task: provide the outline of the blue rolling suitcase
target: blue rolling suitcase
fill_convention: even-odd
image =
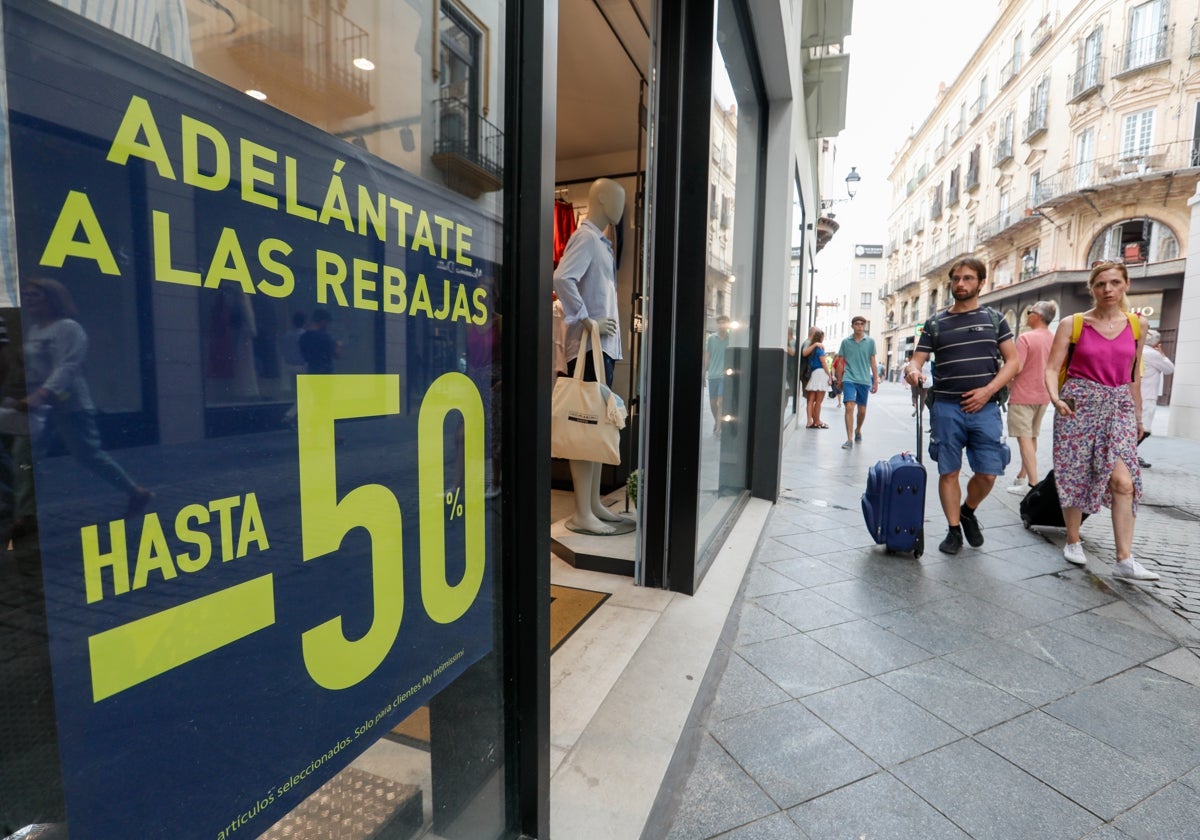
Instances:
[[[866,491],[862,494],[861,503],[866,526],[876,543],[885,545],[888,551],[912,551],[915,558],[922,556],[924,545],[924,533],[923,529],[927,475],[920,457],[922,442],[922,411],[918,411],[916,456],[906,452],[878,462],[868,470]]]

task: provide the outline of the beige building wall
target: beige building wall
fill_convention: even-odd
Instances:
[[[1135,289],[1156,301],[1156,325],[1173,334],[1177,324],[1190,213],[1187,204],[1200,174],[1200,32],[1194,3],[1163,0],[1014,0],[1000,5],[997,21],[959,76],[939,92],[926,119],[898,152],[890,178],[894,195],[887,244],[884,343],[900,352],[930,311],[948,304],[947,268],[957,257],[970,253],[985,261],[990,275],[984,301],[1002,310],[1014,325],[1038,296],[1053,298],[1066,313],[1086,308],[1085,271],[1095,258],[1121,258],[1134,265]]]

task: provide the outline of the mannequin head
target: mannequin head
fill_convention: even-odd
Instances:
[[[601,229],[610,224],[616,224],[622,217],[625,206],[625,190],[617,182],[607,178],[601,178],[594,181],[589,189],[588,200],[588,219],[594,224]]]

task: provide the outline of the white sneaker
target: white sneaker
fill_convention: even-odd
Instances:
[[[1031,489],[1029,485],[1022,479],[1020,482],[1009,486],[1006,491],[1011,494],[1024,497]]]
[[[1076,565],[1083,566],[1088,562],[1082,546],[1082,542],[1075,543],[1065,543],[1063,550],[1064,558],[1069,562]]]
[[[1113,577],[1143,581],[1156,581],[1161,578],[1158,574],[1147,570],[1136,560],[1131,557],[1122,560],[1118,560],[1114,565]]]

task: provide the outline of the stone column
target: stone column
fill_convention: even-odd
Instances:
[[[1196,192],[1189,200],[1191,215],[1189,234],[1187,243],[1183,290],[1175,357],[1175,371],[1172,385],[1171,408],[1168,429],[1168,435],[1200,439],[1200,183]]]

